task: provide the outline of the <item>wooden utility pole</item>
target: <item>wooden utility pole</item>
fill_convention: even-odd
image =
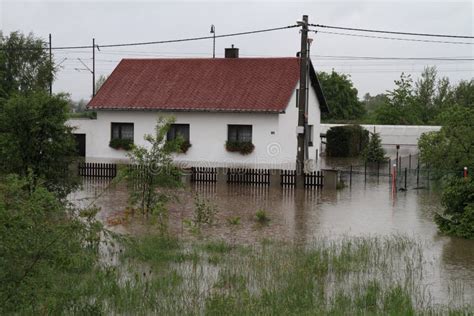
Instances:
[[[297,24],[302,27],[301,32],[300,68],[299,92],[298,103],[298,115],[297,138],[296,180],[296,187],[304,188],[304,171],[305,149],[305,119],[307,115],[307,81],[308,59],[308,16],[303,14],[303,20]]]
[[[53,74],[52,52],[52,37],[50,32],[49,37],[49,58],[51,70],[51,76],[49,84],[49,94],[52,95],[52,90],[53,78],[54,72]]]
[[[93,38],[92,43],[92,48],[93,52],[92,59],[93,57],[92,74],[92,97],[96,96],[95,95],[95,38]]]

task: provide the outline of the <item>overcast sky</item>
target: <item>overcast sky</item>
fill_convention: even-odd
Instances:
[[[364,2],[360,1],[185,1],[39,1],[0,0],[0,26],[3,33],[19,30],[24,33],[32,32],[46,40],[51,32],[54,46],[90,45],[94,36],[98,45],[105,44],[152,41],[205,36],[209,35],[210,25],[215,24],[217,34],[221,34],[283,26],[294,24],[304,14],[309,15],[310,23],[341,26],[415,32],[474,35],[473,2],[393,1]],[[398,78],[401,72],[411,73],[414,78],[418,76],[425,65],[437,65],[440,75],[449,77],[452,82],[474,78],[474,63],[470,61],[370,61],[345,60],[317,56],[435,57],[455,57],[474,58],[474,45],[427,43],[355,37],[320,33],[310,35],[314,40],[311,50],[312,59],[318,71],[336,71],[350,74],[361,98],[366,92],[377,94],[393,88],[393,80]],[[121,58],[177,57],[182,58],[195,57],[204,58],[212,56],[212,40],[121,48],[104,48],[96,53],[97,77],[110,74]],[[240,56],[294,56],[299,49],[300,41],[298,28],[280,31],[228,38],[217,39],[216,48],[217,57],[222,57],[225,48],[233,44],[240,48]],[[92,68],[92,53],[90,49],[79,49],[74,51],[55,51],[55,61],[63,65],[54,84],[54,92],[69,92],[74,99],[89,98],[91,93],[91,75],[76,58],[80,58]],[[455,40],[447,39],[427,38],[433,40]],[[333,31],[341,33],[353,33],[346,31]],[[470,42],[474,40],[457,40]]]

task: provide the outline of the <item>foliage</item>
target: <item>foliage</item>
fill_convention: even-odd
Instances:
[[[460,107],[455,107],[450,110],[439,117],[443,125],[439,132],[432,132],[423,134],[420,138],[418,144],[420,151],[420,160],[431,168],[440,171],[460,173],[465,166],[474,171],[474,108]]]
[[[43,40],[36,38],[31,34],[26,36],[18,32],[12,32],[9,36],[5,36],[0,31],[0,99],[6,99],[18,93],[24,94],[33,91],[47,91],[50,83],[54,78],[55,69],[54,64],[50,61],[48,51],[43,48],[47,45]]]
[[[380,107],[389,102],[389,97],[385,94],[378,94],[374,96],[372,96],[368,93],[366,93],[363,98],[362,102],[367,114],[367,115],[371,116],[376,109]]]
[[[255,217],[258,223],[263,224],[267,223],[271,220],[270,219],[266,211],[264,210],[257,210]]]
[[[338,73],[333,70],[330,74],[323,72],[318,72],[318,78],[321,84],[324,95],[327,101],[330,113],[323,113],[322,120],[356,120],[361,118],[365,115],[365,110],[362,104],[358,99],[358,92],[356,88],[354,88],[353,84],[348,75]]]
[[[210,203],[210,201],[199,196],[200,195],[194,195],[194,205],[193,218],[190,220],[184,220],[185,224],[189,226],[194,233],[199,234],[201,233],[201,228],[205,225],[209,225],[207,226],[213,225],[215,221],[215,217],[217,213],[217,209],[215,205]]]
[[[443,191],[442,199],[442,203],[444,207],[444,213],[435,215],[435,220],[440,230],[444,233],[470,239],[474,239],[474,181],[472,177],[462,178],[453,177]]]
[[[95,86],[95,92],[97,93],[102,86],[108,78],[108,76],[102,75],[101,74],[97,80],[96,79]]]
[[[240,216],[233,216],[235,217],[231,217],[227,219],[228,224],[231,225],[235,226],[240,224],[241,219]]]
[[[146,216],[152,215],[159,225],[162,233],[166,233],[168,214],[166,204],[172,196],[165,190],[176,188],[181,186],[181,172],[173,163],[171,154],[179,148],[180,144],[176,141],[166,141],[166,136],[171,124],[174,122],[174,118],[163,118],[159,117],[155,129],[155,135],[145,135],[144,139],[149,143],[149,147],[139,146],[133,146],[130,152],[127,154],[131,161],[133,168],[127,168],[125,174],[129,184],[129,189],[130,195],[129,202],[132,207],[136,207]]]
[[[97,119],[97,112],[91,111],[87,111],[83,112],[72,112],[68,113],[68,119],[79,119],[84,118],[93,119]]]
[[[255,147],[251,142],[231,141],[226,141],[226,142],[225,146],[227,151],[232,152],[238,152],[242,154],[243,155],[247,155],[253,152],[253,151]]]
[[[453,86],[446,77],[438,78],[436,67],[426,67],[420,77],[415,83],[409,75],[402,73],[400,79],[395,81],[396,86],[394,90],[387,92],[387,98],[378,104],[373,111],[372,116],[372,122],[379,124],[402,124],[406,125],[421,124],[438,124],[442,123],[441,117],[452,110],[455,107],[463,107],[472,108],[474,105],[474,80],[466,81],[462,81]]]
[[[127,151],[131,150],[134,145],[133,140],[127,139],[123,139],[115,138],[110,141],[109,144],[110,147],[118,150],[122,149]]]
[[[78,213],[84,218],[76,218],[77,210],[70,209],[39,184],[33,190],[29,190],[28,180],[20,179],[16,176],[6,176],[0,184],[0,314],[11,314],[19,312],[23,314],[60,314],[82,299],[81,289],[86,281],[87,274],[91,273],[96,263],[101,225],[94,220],[96,209],[84,210]]]
[[[25,95],[18,95],[11,97],[0,111],[0,157],[1,155],[0,169],[4,174],[15,173],[23,177],[27,176],[31,171],[35,186],[41,178],[48,189],[64,196],[76,186],[75,179],[68,169],[77,154],[72,129],[65,124],[67,119],[67,101],[64,95],[50,96],[42,91]]]
[[[327,141],[326,148],[327,155],[331,157],[354,157],[360,155],[366,147],[369,141],[369,132],[359,125],[347,125],[345,126],[338,126],[330,128],[327,132],[326,137]]]
[[[380,138],[379,133],[370,133],[371,136],[368,144],[366,148],[363,153],[364,159],[367,162],[381,162],[385,160],[385,153],[383,148],[382,147],[381,139]]]
[[[179,144],[179,145],[175,152],[178,153],[183,153],[183,154],[187,152],[192,145],[188,140],[186,140],[179,135],[174,141],[178,142]]]

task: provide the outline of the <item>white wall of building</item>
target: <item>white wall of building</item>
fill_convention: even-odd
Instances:
[[[111,122],[134,123],[134,144],[147,146],[142,135],[153,133],[157,118],[161,116],[174,116],[177,123],[190,124],[190,140],[191,146],[185,154],[175,154],[175,161],[187,166],[201,166],[218,167],[223,166],[273,168],[280,169],[294,169],[296,157],[296,128],[297,122],[296,89],[284,114],[255,113],[171,112],[141,111],[98,111],[96,120],[80,119],[70,120],[68,124],[77,128],[75,133],[86,133],[86,160],[93,162],[127,161],[126,152],[122,150],[116,150],[109,147],[111,135]],[[226,151],[225,144],[227,137],[227,128],[228,124],[239,124],[252,125],[252,141],[256,148],[250,155],[243,155]],[[314,125],[313,137],[314,145],[309,148],[310,159],[315,159],[316,151],[320,146],[320,114],[319,105],[314,91],[310,88],[309,103],[309,124]]]

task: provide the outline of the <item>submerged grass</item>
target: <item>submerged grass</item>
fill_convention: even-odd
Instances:
[[[155,236],[146,236],[127,242],[120,256],[122,262],[119,266],[106,268],[95,281],[96,286],[91,294],[92,299],[83,301],[88,310],[110,314],[145,314],[268,315],[376,315],[425,315],[470,315],[472,306],[443,306],[432,302],[423,284],[423,262],[422,245],[415,240],[403,236],[344,238],[336,241],[321,239],[308,246],[303,246],[277,242],[264,242],[251,246],[235,246],[223,241],[205,241],[187,242]]]

